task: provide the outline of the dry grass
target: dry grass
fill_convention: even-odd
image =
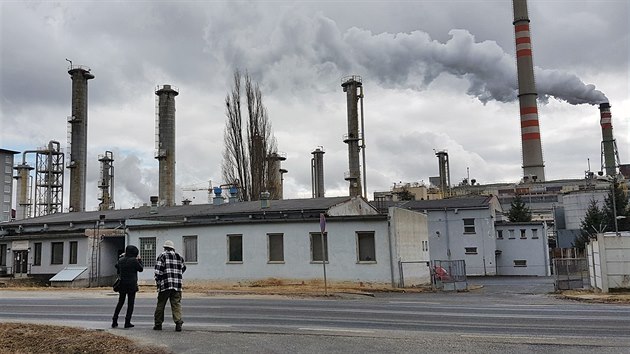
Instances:
[[[32,324],[12,323],[0,323],[0,353],[67,353],[71,354],[78,353],[123,353],[152,354],[167,354],[171,352],[162,348],[150,346],[142,346],[135,343],[130,339],[118,336],[100,330],[90,330],[68,327]]]
[[[566,298],[581,301],[591,302],[606,303],[621,303],[630,304],[630,292],[608,293],[604,293],[598,292],[591,290],[566,290],[561,292],[560,296]]]

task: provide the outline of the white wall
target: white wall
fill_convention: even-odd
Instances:
[[[497,249],[502,253],[496,257],[497,263],[497,275],[547,276],[550,276],[549,252],[547,234],[547,229],[545,223],[533,223],[529,224],[521,223],[496,224],[495,226],[497,233],[501,230],[504,238],[496,240]],[[515,266],[514,260],[526,260],[526,266]],[[525,230],[525,238],[521,238],[521,230]],[[509,230],[513,230],[514,238],[510,238]],[[536,230],[536,238],[533,238],[534,234],[533,230]]]
[[[156,237],[157,252],[161,252],[163,243],[168,239],[173,241],[179,253],[182,249],[182,236],[198,235],[198,263],[187,263],[186,280],[234,281],[251,280],[270,278],[299,279],[323,279],[323,268],[321,262],[311,263],[309,232],[319,233],[319,222],[310,222],[276,222],[184,227],[172,225],[167,228],[136,229],[132,228],[128,231],[128,244],[139,245],[139,237]],[[327,279],[335,281],[364,281],[390,283],[392,278],[387,219],[378,220],[336,221],[329,217],[327,224],[329,261],[326,265]],[[374,231],[375,237],[376,262],[358,262],[356,231]],[[267,233],[282,233],[284,237],[284,263],[268,263]],[[227,234],[241,234],[243,238],[243,263],[228,263]],[[153,283],[153,273],[149,270],[139,274],[139,279],[149,283]]]
[[[425,214],[398,208],[389,208],[391,231],[395,252],[393,269],[398,270],[402,270],[403,282],[406,287],[430,282],[430,275],[429,268],[426,263],[430,260],[428,246],[428,226],[427,217]],[[397,271],[395,282],[400,285],[401,284],[399,271]],[[425,245],[424,250],[422,245],[424,240]]]
[[[467,275],[496,275],[495,255],[496,245],[494,226],[494,217],[489,209],[460,209],[456,212],[452,210],[444,211],[428,211],[429,244],[431,260],[465,260]],[[475,218],[475,234],[464,233],[464,224],[463,219]],[[466,254],[466,247],[477,247],[477,254]]]
[[[595,258],[600,258],[594,262],[600,265],[601,278],[596,278],[600,282],[592,284],[604,292],[608,292],[611,289],[626,289],[630,288],[630,232],[620,232],[618,236],[612,232],[602,234],[598,234],[597,240],[591,242],[591,246],[589,250],[589,263]],[[593,278],[593,273],[590,277]]]

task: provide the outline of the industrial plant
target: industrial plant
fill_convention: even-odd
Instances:
[[[240,185],[234,181],[222,181],[203,188],[208,194],[208,203],[195,205],[176,202],[176,99],[180,89],[167,83],[155,87],[155,155],[159,184],[148,204],[135,208],[117,209],[114,182],[123,171],[115,168],[114,153],[108,149],[98,157],[99,173],[98,191],[86,190],[88,136],[88,81],[96,78],[89,67],[70,64],[72,114],[68,118],[68,143],[65,152],[59,141],[51,140],[47,146],[21,151],[0,148],[0,161],[5,161],[0,227],[0,273],[44,277],[61,286],[98,286],[110,283],[115,274],[111,266],[128,241],[137,244],[148,267],[165,238],[173,240],[186,257],[199,263],[190,266],[191,277],[201,280],[231,280],[273,277],[308,279],[318,276],[313,263],[330,263],[332,277],[339,281],[375,281],[401,287],[433,279],[435,269],[424,265],[434,261],[465,262],[464,275],[551,275],[552,258],[564,256],[562,249],[572,249],[589,200],[603,201],[611,187],[611,181],[621,181],[625,189],[630,166],[621,163],[613,132],[610,102],[598,102],[601,131],[601,168],[597,171],[586,171],[583,178],[550,181],[546,179],[538,111],[529,15],[526,0],[513,0],[513,13],[519,108],[513,115],[519,117],[522,153],[522,178],[512,183],[480,184],[472,177],[452,183],[448,150],[435,146],[435,176],[424,182],[400,182],[387,191],[377,191],[370,199],[367,190],[365,117],[363,107],[365,81],[357,74],[341,79],[340,99],[345,95],[347,128],[339,140],[347,145],[348,170],[338,176],[349,184],[347,196],[327,196],[324,178],[324,148],[320,145],[311,152],[311,199],[285,199],[283,194],[286,154],[274,153],[265,157],[269,167],[265,172],[268,183],[255,201],[238,201]],[[505,215],[516,198],[523,200],[532,211],[532,221],[520,224],[510,223]],[[99,200],[98,210],[86,211],[86,195],[93,195]],[[259,263],[243,261],[255,250],[265,250],[250,256]],[[340,235],[337,239],[324,239],[326,233]],[[307,261],[292,263],[293,255]],[[145,274],[141,280],[148,283],[153,279]],[[69,180],[64,180],[65,169],[69,170]],[[64,192],[70,204],[64,206]],[[65,248],[72,256],[63,256]]]

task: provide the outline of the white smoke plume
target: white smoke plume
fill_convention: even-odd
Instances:
[[[206,39],[211,51],[224,54],[225,63],[236,61],[235,65],[248,68],[254,77],[263,79],[271,89],[287,86],[287,82],[279,82],[280,73],[292,72],[296,77],[294,85],[312,85],[319,91],[316,82],[328,83],[347,73],[359,73],[386,86],[424,90],[441,74],[446,73],[465,79],[470,83],[466,93],[485,103],[491,100],[509,102],[517,99],[516,60],[514,54],[509,54],[494,41],[477,42],[474,36],[466,30],[454,29],[449,32],[451,38],[443,43],[432,39],[429,34],[422,31],[415,31],[408,33],[383,33],[377,34],[358,28],[351,28],[342,33],[332,20],[322,15],[310,17],[297,13],[290,13],[274,24],[273,35],[268,38],[257,37],[257,33],[247,30],[245,36],[235,32],[229,34],[230,41],[214,37],[220,32],[211,25],[206,30]],[[545,102],[551,97],[573,104],[589,103],[595,104],[607,101],[606,96],[592,85],[587,85],[574,74],[562,71],[536,68],[535,75],[540,101]],[[244,26],[257,25],[249,23]]]

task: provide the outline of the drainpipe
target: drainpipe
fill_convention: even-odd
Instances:
[[[445,219],[445,227],[446,239],[447,253],[447,257],[448,261],[451,261],[450,239],[450,238],[448,222],[448,212],[446,206],[444,209],[445,216],[444,221]]]
[[[394,253],[393,240],[392,230],[390,221],[391,219],[392,209],[394,208],[390,208],[388,212],[387,229],[388,227],[388,241],[390,257],[390,267],[391,285],[392,287],[396,287],[395,280],[395,274],[394,270],[395,264],[394,265],[395,261],[396,258]]]

